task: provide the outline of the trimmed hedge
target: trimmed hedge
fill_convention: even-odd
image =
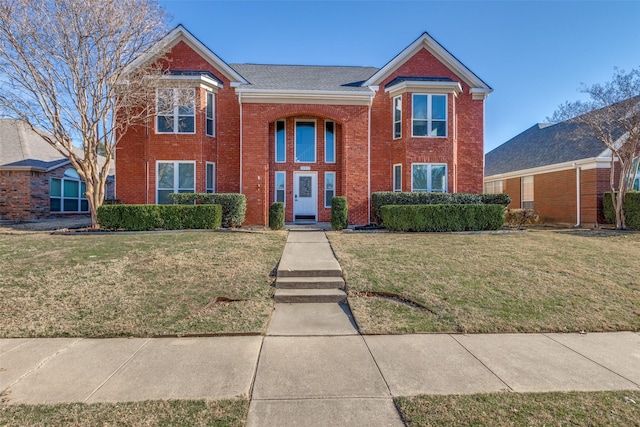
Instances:
[[[236,193],[173,193],[168,196],[174,204],[195,204],[196,202],[200,204],[218,204],[222,206],[222,227],[229,228],[233,228],[240,227],[245,220],[246,208],[246,199],[245,195]]]
[[[348,228],[348,205],[347,200],[345,196],[335,196],[332,198],[331,219],[331,225],[334,230],[342,230]]]
[[[121,205],[103,205],[98,208],[97,215],[97,221],[101,228],[110,230],[143,231],[158,229],[168,229],[172,230],[183,229],[220,229],[222,217],[222,209],[220,205],[134,205],[119,204]]]
[[[275,202],[270,205],[269,212],[269,227],[273,230],[279,230],[283,228],[285,223],[285,219],[284,202]]]
[[[392,231],[441,232],[496,230],[502,228],[504,223],[504,206],[496,204],[428,204],[426,205],[390,205],[382,206],[381,211],[382,218],[386,228]]]
[[[627,229],[634,230],[640,230],[640,191],[628,191],[625,197],[625,202],[623,208],[625,216]],[[615,212],[611,198],[611,192],[605,192],[603,199],[604,219],[609,223],[614,224],[616,223]]]
[[[497,204],[505,207],[509,205],[511,201],[510,197],[506,194],[483,194],[449,193],[417,192],[374,192],[371,197],[372,207],[372,222],[381,225],[384,223],[381,216],[381,207],[387,205],[417,205],[440,204]]]

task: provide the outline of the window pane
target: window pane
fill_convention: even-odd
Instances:
[[[59,198],[51,198],[50,201],[50,211],[53,212],[60,212],[61,208],[61,199]]]
[[[169,189],[174,189],[174,163],[158,163],[158,188]]]
[[[212,119],[207,119],[206,124],[206,131],[207,135],[212,136],[214,135],[214,123]]]
[[[172,203],[168,196],[175,192],[172,190],[158,190],[158,198],[157,203],[160,204],[170,204]]]
[[[432,95],[432,119],[437,120],[446,120],[446,96],[442,95]]]
[[[334,196],[334,190],[327,190],[325,193],[325,207],[332,207],[332,200]]]
[[[86,183],[84,182],[80,182],[80,198],[85,199],[86,199],[86,194],[85,196],[86,190]]]
[[[395,166],[394,167],[394,191],[401,191],[402,185],[402,167],[401,165],[397,165]]]
[[[304,198],[310,198],[312,195],[312,178],[309,176],[303,176],[299,177],[299,197]]]
[[[206,114],[207,118],[213,118],[213,94],[209,93],[207,93],[207,97]]]
[[[327,172],[329,173],[325,173],[325,207],[332,207],[332,199],[335,194],[335,173],[331,172]]]
[[[427,120],[427,103],[428,95],[413,95],[413,120]]]
[[[427,121],[425,120],[414,120],[413,123],[413,135],[416,136],[427,136]]]
[[[276,190],[276,202],[280,202],[285,203],[285,191],[283,190]]]
[[[195,118],[192,116],[188,116],[184,117],[179,117],[178,120],[178,133],[193,133],[195,130]]]
[[[79,201],[76,197],[75,199],[64,199],[63,205],[65,213],[66,212],[77,212],[79,207]]]
[[[209,162],[206,166],[206,190],[211,193],[214,192],[215,172],[215,165]]]
[[[178,110],[178,115],[193,115],[195,110],[195,89],[179,89],[178,92],[179,99],[177,100]]]
[[[276,121],[276,162],[285,162],[286,155],[285,138],[286,137],[285,132],[285,121]]]
[[[191,163],[178,163],[179,178],[179,190],[195,190],[195,165]]]
[[[428,191],[427,174],[428,165],[418,164],[420,165],[413,165],[412,170],[413,183],[412,187],[413,191]]]
[[[430,134],[432,136],[446,136],[446,122],[444,121],[433,121],[432,124],[432,128]]]
[[[431,191],[436,192],[446,192],[446,165],[431,165]]]
[[[51,178],[50,183],[50,196],[53,197],[60,197],[61,195],[61,179],[53,178]]]
[[[157,119],[157,126],[158,132],[172,133],[175,130],[173,129],[174,123],[174,116],[158,116]]]
[[[89,211],[89,207],[88,202],[85,198],[84,200],[81,200],[80,205],[80,209],[82,212],[86,212]]]
[[[79,194],[79,183],[78,181],[68,180],[64,179],[66,180],[63,180],[63,187],[64,197],[71,197],[78,198]],[[77,206],[76,209],[77,211]]]
[[[295,148],[296,154],[296,162],[315,162],[315,122],[296,122],[296,144]]]
[[[174,109],[174,103],[173,89],[158,89],[157,94],[157,115],[169,115],[173,113]]]
[[[325,162],[331,163],[335,162],[335,141],[334,122],[326,122],[325,143]]]
[[[281,202],[285,203],[285,180],[286,176],[285,172],[276,172],[275,177],[275,202]]]
[[[400,121],[401,119],[401,97],[398,97],[394,98],[394,121]]]

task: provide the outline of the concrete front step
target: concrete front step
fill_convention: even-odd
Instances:
[[[275,298],[276,303],[338,303],[346,300],[347,296],[343,290],[337,289],[276,289],[274,298]]]
[[[340,268],[320,269],[288,269],[278,268],[277,273],[277,278],[288,277],[342,277],[342,271]]]
[[[344,289],[345,285],[344,279],[340,277],[279,277],[276,281],[276,288],[281,289]]]

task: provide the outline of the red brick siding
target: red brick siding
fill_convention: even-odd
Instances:
[[[564,171],[535,175],[534,178],[534,210],[538,211],[542,222],[575,225],[577,220],[576,209],[576,169],[569,169]]]
[[[510,195],[511,202],[508,208],[511,209],[521,209],[521,178],[515,178],[507,179],[503,181],[503,193]]]

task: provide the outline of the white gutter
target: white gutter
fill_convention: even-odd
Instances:
[[[580,166],[576,165],[576,223],[573,227],[581,227],[581,170]]]

